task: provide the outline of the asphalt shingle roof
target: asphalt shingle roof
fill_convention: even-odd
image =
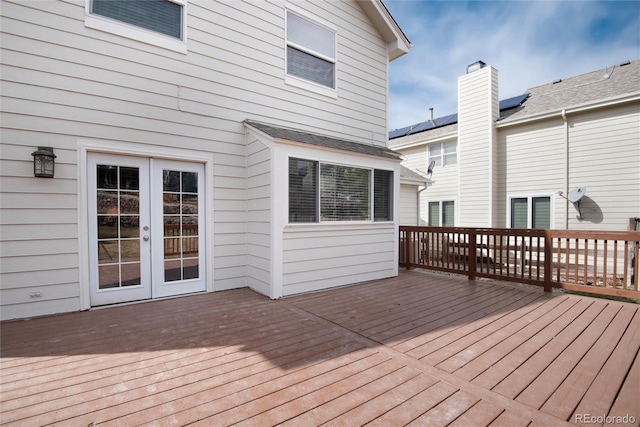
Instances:
[[[559,80],[543,85],[528,89],[524,94],[500,101],[500,123],[508,123],[547,112],[552,112],[606,99],[613,98],[640,91],[640,60],[625,62],[580,75]],[[389,140],[418,133],[431,136],[453,133],[457,132],[457,126],[451,126],[457,123],[457,113],[394,130],[389,133]]]
[[[365,144],[331,137],[315,133],[268,124],[246,119],[244,123],[274,138],[314,145],[316,146],[341,150],[366,155],[391,159],[400,160],[400,154],[385,147]]]

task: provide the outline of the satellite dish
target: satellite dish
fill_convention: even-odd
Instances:
[[[586,193],[586,187],[579,187],[572,190],[568,193],[567,199],[572,203],[578,203]]]

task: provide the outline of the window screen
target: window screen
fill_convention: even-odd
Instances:
[[[287,74],[291,75],[331,88],[335,88],[335,33],[323,27],[292,13],[287,12]]]
[[[103,16],[163,34],[182,40],[182,18],[183,6],[168,0],[92,0],[92,13]]]

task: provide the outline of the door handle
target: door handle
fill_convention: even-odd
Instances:
[[[150,237],[148,235],[144,235],[143,238],[144,241],[149,241]]]

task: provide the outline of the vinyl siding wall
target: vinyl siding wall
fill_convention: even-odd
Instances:
[[[499,132],[497,154],[498,171],[496,175],[496,210],[495,215],[497,227],[510,227],[508,212],[509,197],[544,196],[551,196],[552,204],[556,209],[551,223],[554,228],[563,228],[565,211],[565,199],[558,196],[557,191],[564,191],[566,171],[565,148],[565,130],[563,120],[559,117],[553,119],[522,126],[501,128]]]
[[[270,295],[271,267],[271,190],[271,175],[270,156],[271,150],[259,141],[254,139],[247,144],[247,266],[247,278],[248,286],[265,295]]]
[[[493,159],[493,146],[495,138],[494,120],[498,118],[498,111],[497,70],[491,67],[486,67],[461,77],[458,81],[458,98],[459,102],[458,113],[458,137],[460,177],[460,184],[458,210],[459,226],[484,227],[492,225]]]
[[[400,186],[400,225],[404,225],[413,226],[418,225],[418,213],[417,192],[420,188],[416,185],[402,184]]]
[[[586,186],[588,191],[581,202],[582,220],[576,218],[577,212],[571,205],[569,209],[569,226],[573,229],[589,229],[626,230],[629,217],[640,217],[640,102],[636,101],[630,104],[586,113],[577,113],[569,116],[570,123],[569,152],[569,187]]]
[[[225,289],[247,285],[247,180],[243,120],[248,117],[368,143],[386,143],[387,67],[386,44],[381,40],[356,2],[304,2],[301,6],[313,14],[333,23],[338,31],[337,99],[285,84],[284,2],[188,2],[187,55],[84,26],[85,2],[50,1],[2,2],[2,141],[0,166],[2,203],[1,237],[2,241],[1,280],[2,319],[77,310],[81,307],[80,274],[80,242],[87,238],[79,224],[79,205],[85,198],[77,193],[83,161],[76,150],[81,141],[134,145],[153,155],[171,147],[214,154],[213,196],[215,289]],[[53,147],[56,155],[56,177],[51,180],[33,178],[31,153],[40,145]],[[42,292],[38,298],[29,298],[29,292]]]
[[[396,227],[392,224],[357,225],[342,224],[292,227],[284,229],[283,296],[291,295],[302,292],[308,292],[326,288],[390,277],[397,275],[397,258],[394,254],[396,247]]]

